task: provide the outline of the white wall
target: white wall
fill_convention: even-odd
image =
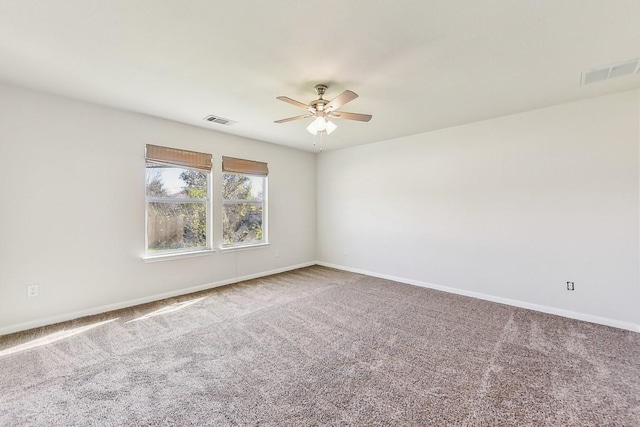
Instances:
[[[111,109],[0,84],[0,334],[161,295],[314,262],[318,258],[327,264],[559,313],[633,329],[640,325],[639,92],[629,92],[319,155],[316,175],[316,155],[150,117]],[[144,145],[150,143],[213,153],[215,179],[222,154],[269,162],[269,235],[272,245],[267,248],[146,264],[140,259],[144,249]],[[40,297],[26,299],[26,284],[39,283]],[[564,290],[567,279],[577,283],[574,293]],[[215,218],[220,219],[220,203],[214,203]]]
[[[640,124],[639,93],[634,91],[543,109],[487,121],[321,154],[318,161],[318,258],[326,264],[428,286],[443,287],[453,291],[636,330],[640,324],[639,235],[639,128]],[[575,281],[576,291],[566,291],[566,281]]]
[[[163,294],[177,293],[190,288],[315,262],[316,247],[315,154],[295,150],[137,114],[110,109],[4,85],[0,85],[0,265],[0,334],[92,312],[98,307],[115,306]],[[214,156],[214,181],[218,178],[221,156],[225,155],[269,162],[269,247],[229,253],[217,252],[209,256],[150,263],[141,261],[145,243],[144,216],[144,148],[147,143],[177,147],[210,153]],[[40,297],[26,299],[26,284],[40,284]],[[214,202],[214,221],[221,222],[220,202]]]

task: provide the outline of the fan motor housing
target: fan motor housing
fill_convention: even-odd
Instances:
[[[315,100],[310,103],[310,107],[312,108],[319,113],[324,111],[324,106],[329,102],[323,99],[317,99],[319,100]]]

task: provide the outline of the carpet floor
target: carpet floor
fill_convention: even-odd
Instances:
[[[640,426],[640,334],[322,267],[315,266],[185,296],[7,336],[0,337],[0,426],[58,425],[301,426],[326,425],[405,426]]]

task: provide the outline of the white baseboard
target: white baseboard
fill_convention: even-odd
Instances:
[[[535,304],[512,299],[474,292],[420,281],[382,274],[374,272],[318,261],[317,264],[323,266],[350,272],[357,273],[398,282],[437,290],[480,299],[551,314],[573,319],[609,326],[636,332],[640,332],[640,325],[628,322],[571,311],[558,308]]]
[[[285,267],[258,273],[228,279],[173,291],[102,306],[92,308],[38,319],[31,321],[7,326],[0,328],[0,336],[31,329],[98,314],[139,305],[174,297],[214,288],[248,280],[280,273],[318,264],[314,261]]]
[[[152,302],[205,290],[297,269],[314,265],[318,265],[403,283],[504,304],[588,322],[619,328],[636,332],[640,332],[640,325],[632,323],[546,306],[485,294],[394,276],[318,261],[314,261],[285,267],[267,271],[219,281],[197,286],[116,303],[39,319],[27,322],[6,326],[0,328],[0,336],[93,315]]]

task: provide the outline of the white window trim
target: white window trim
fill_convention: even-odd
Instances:
[[[192,251],[186,252],[182,251],[169,253],[170,252],[164,252],[159,254],[155,253],[148,255],[142,256],[142,259],[145,263],[149,263],[163,261],[196,257],[212,255],[216,252],[214,249],[204,249],[202,250]]]
[[[244,244],[228,245],[220,248],[221,253],[241,251],[255,249],[265,248],[271,246],[271,243],[265,242],[264,243]]]

